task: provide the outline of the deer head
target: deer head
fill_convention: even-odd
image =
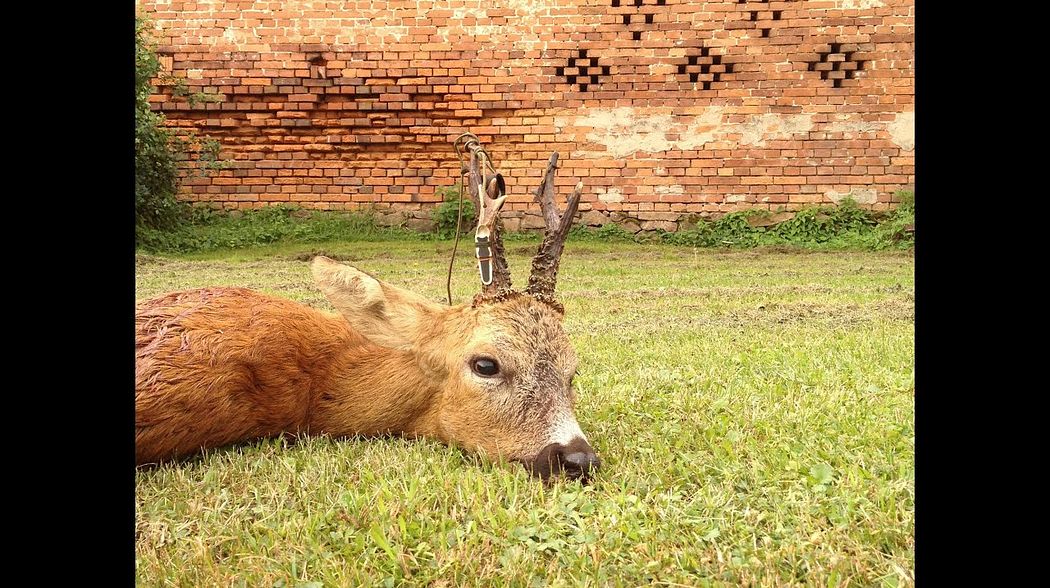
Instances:
[[[587,478],[601,463],[575,419],[573,381],[578,359],[562,325],[564,307],[553,298],[559,259],[579,202],[582,184],[577,184],[562,215],[554,204],[554,179],[559,155],[552,153],[543,180],[534,195],[542,208],[546,231],[524,293],[513,290],[500,236],[499,213],[505,199],[502,176],[482,176],[479,160],[485,156],[475,143],[467,173],[470,190],[479,210],[476,240],[482,289],[468,305],[444,306],[377,279],[357,269],[320,256],[311,267],[316,282],[353,328],[376,344],[406,353],[405,381],[429,382],[432,389],[426,410],[405,427],[406,432],[433,437],[472,450],[521,462],[530,472],[545,479],[561,474],[571,478]]]

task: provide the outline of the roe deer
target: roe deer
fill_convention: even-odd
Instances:
[[[513,291],[496,220],[504,200],[502,176],[483,174],[479,162],[485,151],[474,141],[467,176],[479,213],[476,241],[483,290],[470,303],[447,307],[375,278],[355,268],[320,256],[312,260],[313,279],[342,316],[327,314],[304,305],[238,288],[204,288],[167,294],[139,304],[136,313],[136,460],[139,465],[184,457],[207,448],[284,434],[320,434],[334,436],[396,434],[427,437],[522,463],[532,473],[548,481],[553,475],[587,479],[601,464],[574,417],[573,377],[578,365],[574,350],[562,327],[563,308],[553,297],[559,258],[579,202],[582,184],[577,184],[562,215],[554,205],[554,179],[558,156],[553,153],[534,198],[540,202],[547,229],[524,292]]]

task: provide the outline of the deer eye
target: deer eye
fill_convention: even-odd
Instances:
[[[495,359],[484,357],[479,357],[472,360],[471,365],[472,370],[478,375],[486,377],[491,377],[497,375],[499,372],[499,365]]]

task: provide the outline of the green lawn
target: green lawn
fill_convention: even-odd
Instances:
[[[567,309],[566,326],[580,359],[577,418],[604,462],[593,485],[560,482],[548,488],[528,477],[520,466],[485,461],[433,442],[311,439],[296,443],[280,440],[215,451],[186,463],[137,472],[136,557],[138,584],[146,586],[501,586],[910,585],[914,583],[914,497],[913,258],[910,253],[712,251],[663,246],[569,242],[560,272],[559,294]],[[445,274],[451,243],[421,241],[290,246],[175,258],[140,255],[136,263],[139,300],[172,290],[207,285],[245,286],[331,310],[312,282],[304,253],[323,249],[383,279],[443,301]],[[459,303],[475,292],[476,273],[469,241],[461,244],[452,290]],[[524,284],[535,243],[507,243],[517,284]]]

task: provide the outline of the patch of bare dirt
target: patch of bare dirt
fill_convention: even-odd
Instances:
[[[324,256],[337,261],[360,261],[361,257],[350,254],[338,254],[321,250],[314,250],[307,252],[302,252],[291,255],[289,259],[296,261],[308,262],[318,255]]]
[[[135,264],[137,267],[150,266],[160,266],[167,265],[171,260],[160,257],[147,254],[136,254]]]
[[[850,303],[846,304],[826,304],[805,302],[786,304],[772,303],[749,309],[739,309],[726,312],[706,313],[697,305],[685,306],[696,313],[676,316],[621,313],[614,309],[606,313],[607,320],[602,321],[601,329],[691,330],[716,327],[751,328],[767,325],[792,325],[815,324],[833,328],[850,327],[873,322],[910,322],[914,320],[914,302],[902,299],[891,299],[869,304]]]
[[[514,255],[526,255],[531,256],[536,254],[538,246],[534,244],[533,245],[519,246],[507,248],[507,252]]]

